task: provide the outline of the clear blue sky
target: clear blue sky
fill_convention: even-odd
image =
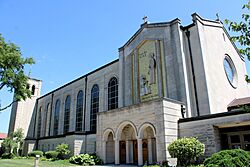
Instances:
[[[143,22],[142,17],[147,14],[149,23],[168,21],[179,18],[184,26],[192,23],[191,13],[197,12],[202,18],[215,19],[218,12],[222,21],[226,18],[233,20],[241,20],[241,7],[248,0],[210,0],[204,1],[190,0],[186,1],[182,0],[169,1],[165,0],[128,0],[124,1],[118,0],[54,0],[0,0],[0,32],[4,38],[20,46],[22,53],[24,57],[32,56],[37,63],[31,67],[31,77],[43,80],[42,90],[42,94],[48,92],[113,60],[118,58],[118,48],[124,44],[138,29]],[[9,123],[10,109],[0,114],[0,132],[7,132]],[[3,106],[11,101],[13,95],[3,90],[0,93],[1,102]]]

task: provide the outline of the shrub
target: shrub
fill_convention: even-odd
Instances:
[[[3,159],[11,159],[15,157],[13,153],[3,153],[1,157]]]
[[[70,153],[68,144],[63,143],[58,145],[57,144],[56,151],[57,153],[58,151],[58,158],[60,159],[64,159],[68,157],[69,153]]]
[[[44,157],[41,157],[40,160],[42,161],[46,161],[48,160]]]
[[[74,156],[69,159],[69,162],[75,164],[87,166],[96,165],[102,165],[103,163],[103,162],[97,155],[93,154],[92,155],[88,154],[82,154]]]
[[[43,156],[43,152],[39,150],[34,150],[36,151],[32,151],[28,153],[28,156],[32,157],[36,157],[36,155],[40,155],[41,158]]]
[[[171,156],[171,157],[179,159],[178,160],[178,165],[183,166],[188,166],[198,158],[203,155],[204,155],[205,147],[205,145],[197,140],[198,139],[191,137],[193,138],[181,138],[174,141],[168,146],[168,150]]]
[[[103,165],[104,164],[102,160],[103,159],[99,159],[101,158],[95,154],[97,153],[92,153],[94,154],[90,154],[94,160],[96,166],[97,165]]]
[[[58,152],[56,151],[49,151],[45,152],[45,157],[48,159],[56,159],[58,155]]]
[[[219,167],[223,166],[238,167],[245,167],[250,166],[250,154],[246,151],[239,149],[235,149],[233,150],[224,150],[217,153],[214,153],[211,157],[206,159],[204,162],[204,166],[207,167]]]

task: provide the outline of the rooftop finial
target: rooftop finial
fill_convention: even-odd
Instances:
[[[147,24],[147,18],[148,18],[145,14],[143,18],[142,18],[145,24],[146,22]]]
[[[216,21],[220,21],[219,15],[220,14],[216,13],[216,17],[217,17]]]

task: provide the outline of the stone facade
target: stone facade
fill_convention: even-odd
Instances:
[[[244,77],[246,73],[245,62],[230,39],[228,34],[220,21],[213,21],[204,19],[193,13],[193,24],[183,27],[179,19],[175,19],[169,22],[142,24],[138,31],[119,49],[119,59],[101,67],[40,97],[41,81],[32,80],[37,86],[37,94],[30,100],[19,102],[13,105],[9,133],[20,127],[24,129],[26,138],[24,155],[33,149],[40,149],[44,151],[55,149],[56,145],[60,143],[66,143],[70,145],[71,154],[90,153],[96,152],[106,163],[132,163],[140,165],[146,162],[152,163],[165,160],[170,157],[167,150],[168,144],[179,136],[195,136],[203,131],[208,140],[202,139],[207,145],[207,155],[220,149],[220,129],[216,128],[211,122],[177,122],[181,118],[189,118],[200,117],[213,114],[227,112],[227,105],[235,99],[249,96],[249,89]],[[82,91],[82,98],[77,97]],[[28,114],[24,116],[23,111],[27,111]]]
[[[207,157],[212,155],[210,154],[220,151],[222,148],[221,134],[223,130],[228,128],[231,127],[241,127],[248,133],[249,133],[249,129],[245,126],[250,124],[250,113],[241,112],[243,113],[237,112],[232,113],[228,112],[230,113],[225,113],[214,115],[207,115],[206,117],[195,119],[183,119],[179,120],[179,137],[197,137],[199,141],[200,141],[205,144],[206,148],[205,155]]]
[[[118,164],[120,163],[119,152],[119,144],[116,144],[121,141],[130,142],[136,139],[137,143],[144,139],[156,139],[156,154],[155,160],[162,161],[169,157],[167,150],[167,145],[177,138],[178,130],[177,122],[181,116],[181,104],[177,102],[167,99],[158,99],[152,101],[113,110],[98,114],[98,126],[96,140],[97,138],[97,152],[104,161],[108,153],[106,146],[108,140],[108,136],[112,133],[114,144],[113,144],[115,151],[115,163]],[[128,125],[132,127],[132,131],[127,134],[124,131]],[[127,158],[126,163],[135,163],[133,157],[131,158]],[[147,134],[146,128],[150,128],[153,132],[152,134]],[[138,155],[142,154],[142,151],[138,143],[138,150]],[[153,152],[152,148],[148,148],[152,151],[147,153],[153,157]],[[138,158],[138,163],[141,164],[143,160],[142,159],[143,157]],[[134,152],[131,149],[130,152]],[[152,163],[152,159],[150,163]]]

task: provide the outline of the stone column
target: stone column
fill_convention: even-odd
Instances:
[[[105,165],[106,162],[106,141],[103,141],[103,161]]]
[[[126,162],[128,165],[129,161],[129,154],[130,156],[129,151],[129,142],[130,141],[126,140]]]
[[[120,150],[119,145],[119,140],[117,139],[115,139],[115,164],[118,165],[120,164],[120,158],[119,154]]]
[[[142,148],[142,139],[137,139],[138,151],[138,163],[139,167],[141,165],[143,165],[143,161]]]
[[[153,152],[152,147],[152,139],[150,138],[146,141],[148,141],[148,160],[149,164],[152,164],[153,163],[153,159],[152,150]]]

